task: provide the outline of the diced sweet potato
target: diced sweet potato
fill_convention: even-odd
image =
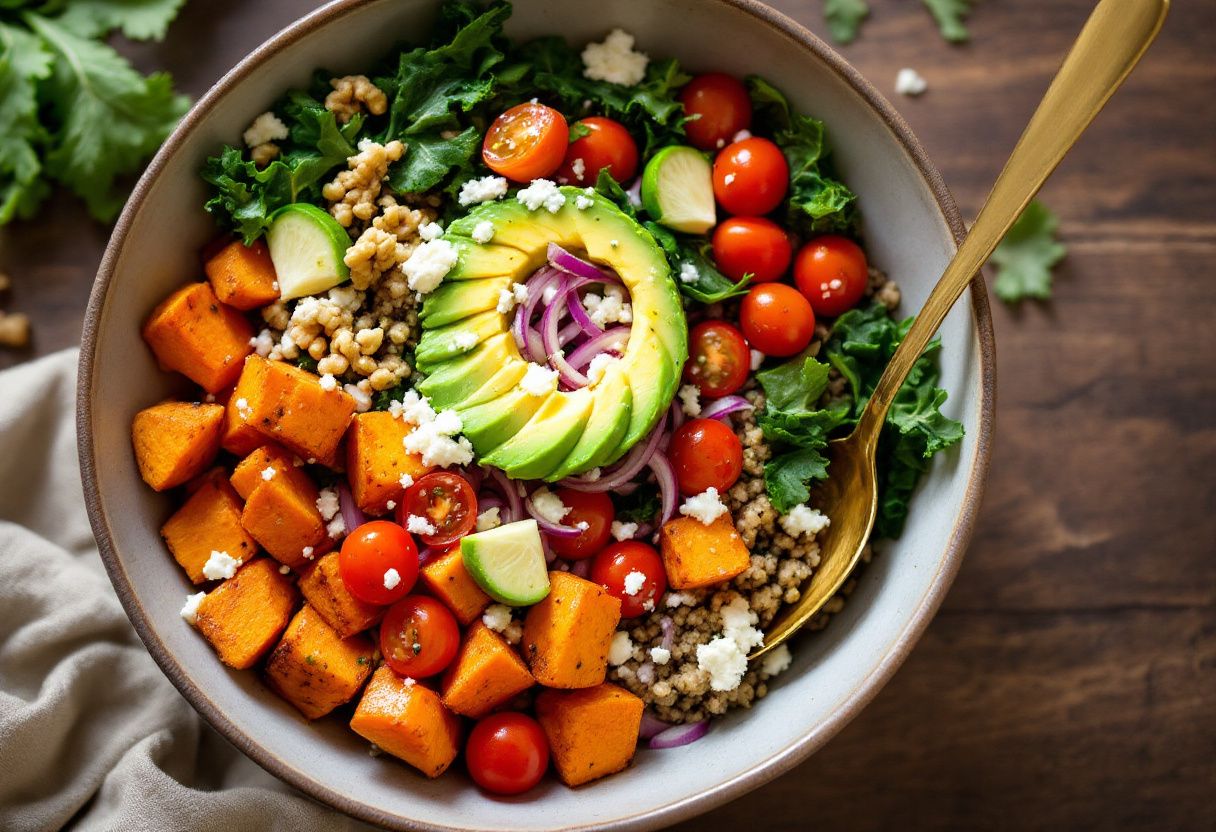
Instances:
[[[223,582],[199,603],[195,625],[213,647],[224,664],[237,669],[250,668],[271,648],[290,620],[298,595],[290,580],[279,572],[278,564],[269,558],[257,558],[241,568],[234,577]]]
[[[346,587],[340,574],[338,553],[334,552],[324,556],[305,569],[300,578],[298,585],[305,598],[312,607],[341,637],[345,638],[370,627],[382,617],[385,608],[367,603],[354,596]]]
[[[277,477],[264,481],[251,492],[241,517],[242,525],[265,550],[279,561],[294,569],[300,569],[310,560],[327,550],[331,542],[325,522],[316,505],[318,493],[310,481],[305,488],[287,477]]]
[[[274,267],[265,244],[260,239],[248,247],[238,240],[234,240],[208,259],[205,265],[205,271],[216,295],[220,301],[241,310],[248,310],[264,306],[278,299],[280,294]]]
[[[157,492],[177,486],[198,475],[215,459],[219,449],[224,410],[220,405],[166,401],[145,409],[136,414],[132,424],[132,439],[138,466],[143,480]]]
[[[323,389],[318,376],[280,361],[269,361],[258,356],[250,356],[229,404],[242,420],[268,438],[277,441],[306,460],[317,461],[332,465],[336,458],[338,448],[355,409],[354,399],[338,387],[331,390]]]
[[[433,560],[420,570],[421,579],[434,595],[447,606],[462,625],[468,625],[479,617],[493,600],[476,583],[465,567],[459,547]]]
[[[375,673],[365,689],[350,724],[352,730],[390,754],[413,766],[429,777],[437,777],[444,772],[456,757],[460,746],[460,720],[445,707],[436,693],[411,679],[401,679],[388,665],[382,665]]]
[[[280,641],[270,655],[266,668],[267,678],[273,688],[292,704],[309,720],[320,718],[338,706],[353,699],[372,672],[374,651],[371,640],[362,634],[344,638],[340,637],[315,610],[306,603],[295,615]]]
[[[243,458],[269,441],[250,420],[252,413],[249,401],[263,395],[269,362],[256,356],[250,356],[246,361],[241,374],[234,388],[224,393],[225,415],[221,446],[225,450]]]
[[[388,501],[400,502],[405,490],[400,483],[403,473],[416,479],[430,470],[422,462],[420,456],[405,451],[403,441],[412,426],[384,410],[358,414],[354,417],[348,430],[346,451],[347,469],[352,495],[359,508],[368,514],[381,515],[388,511]]]
[[[477,622],[468,630],[459,652],[443,679],[442,700],[447,707],[456,713],[473,718],[480,718],[533,685],[534,681],[523,661],[504,639],[481,622]]]
[[[620,618],[621,602],[598,584],[561,571],[550,571],[550,594],[530,609],[525,619],[523,634],[524,652],[535,680],[545,686],[559,688],[584,688],[600,684],[605,680],[609,648]]]
[[[173,556],[186,572],[191,581],[196,584],[204,582],[203,567],[213,551],[226,552],[230,557],[248,562],[258,551],[256,541],[243,527],[241,522],[242,506],[239,498],[220,470],[214,475],[201,481],[198,488],[168,520],[161,529],[161,534]]]
[[[292,480],[295,486],[305,492],[309,491],[312,484],[307,473],[294,463],[299,458],[274,444],[266,444],[253,451],[235,467],[230,481],[242,499],[247,499],[256,487],[271,478],[282,476]],[[268,476],[267,471],[274,471]]]
[[[750,553],[737,532],[729,515],[723,515],[707,526],[693,517],[683,517],[672,520],[663,525],[660,536],[662,557],[669,584],[674,589],[700,588],[732,579],[750,566]]]
[[[253,351],[249,341],[253,335],[252,327],[238,311],[221,303],[208,283],[192,283],[173,293],[155,309],[143,327],[143,336],[163,369],[179,371],[211,393],[216,393],[233,384],[241,372],[243,359]]]
[[[577,786],[622,770],[628,765],[635,752],[644,705],[643,700],[619,687],[606,683],[594,687],[571,691],[542,691],[536,701],[537,718],[548,740],[554,765],[561,780],[568,786]]]

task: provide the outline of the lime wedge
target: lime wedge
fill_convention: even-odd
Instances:
[[[282,301],[325,292],[349,279],[349,270],[343,259],[352,241],[345,229],[328,213],[315,205],[304,203],[293,203],[277,210],[271,217],[271,225],[266,236],[270,255],[275,268]]]
[[[641,193],[644,208],[658,222],[676,231],[695,234],[704,234],[716,224],[711,164],[700,151],[688,146],[670,146],[659,151],[647,164],[643,173]]]
[[[496,601],[512,606],[529,606],[542,600],[549,593],[549,581],[539,529],[535,520],[530,519],[511,523],[489,530],[465,536],[460,543],[464,565],[479,586]]]

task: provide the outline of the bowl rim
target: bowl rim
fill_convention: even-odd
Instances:
[[[216,82],[190,110],[160,148],[133,189],[107,245],[87,304],[78,366],[77,397],[78,450],[86,508],[104,566],[125,611],[155,662],[183,696],[220,734],[275,777],[347,815],[388,828],[438,832],[464,832],[464,828],[421,822],[382,810],[337,791],[266,750],[249,735],[237,728],[205,693],[186,676],[175,657],[158,638],[117,554],[98,487],[94,441],[92,384],[101,315],[122,248],[150,188],[184,137],[205,122],[215,104],[281,49],[348,14],[369,0],[334,0],[288,25],[259,45]],[[976,451],[957,518],[924,601],[878,662],[823,723],[784,746],[757,765],[708,790],[645,811],[571,829],[649,829],[694,817],[755,789],[797,766],[838,733],[872,700],[901,665],[934,616],[957,573],[972,534],[983,495],[990,462],[995,409],[996,371],[993,326],[985,281],[980,273],[970,283],[971,312],[979,349],[979,385]],[[908,155],[929,188],[957,246],[965,234],[965,225],[946,183],[902,117],[877,89],[822,39],[786,15],[757,0],[711,0],[745,14],[815,56],[858,94],[880,117]]]

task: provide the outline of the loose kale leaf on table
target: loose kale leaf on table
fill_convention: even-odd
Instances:
[[[824,17],[833,39],[842,44],[848,44],[856,38],[862,23],[869,13],[869,8],[865,0],[824,0]]]
[[[1066,247],[1054,238],[1059,223],[1055,215],[1040,202],[1032,201],[995,250],[991,258],[997,270],[993,288],[998,297],[1006,303],[1016,303],[1028,298],[1044,300],[1051,298],[1052,284],[1051,270],[1066,254]]]

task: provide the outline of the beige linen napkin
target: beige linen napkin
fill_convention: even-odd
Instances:
[[[206,725],[157,668],[129,624],[102,568],[83,506],[75,439],[76,350],[69,350],[0,373],[0,829],[10,832],[67,828],[129,832],[282,830],[338,832],[368,828],[313,802],[261,770]]]

